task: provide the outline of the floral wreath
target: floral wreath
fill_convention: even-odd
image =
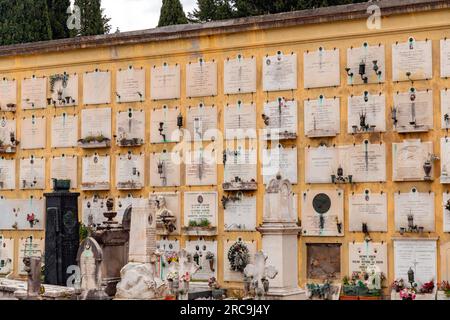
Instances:
[[[249,251],[247,247],[242,241],[238,241],[231,246],[228,252],[228,260],[230,264],[230,267],[232,271],[243,272],[245,268],[249,263],[250,262],[250,258]]]

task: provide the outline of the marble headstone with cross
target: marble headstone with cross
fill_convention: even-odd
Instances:
[[[255,253],[254,264],[248,264],[245,269],[244,273],[246,277],[250,282],[249,286],[254,296],[255,300],[264,300],[266,295],[269,290],[269,280],[273,279],[277,276],[278,272],[275,267],[271,266],[266,266],[267,258],[262,251]]]

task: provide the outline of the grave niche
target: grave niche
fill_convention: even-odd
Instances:
[[[339,280],[341,277],[341,244],[336,244],[319,243],[315,244],[307,244],[307,278],[317,280]]]

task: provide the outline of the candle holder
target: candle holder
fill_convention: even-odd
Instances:
[[[342,166],[339,166],[337,170],[336,176],[335,174],[331,175],[331,177],[332,183],[337,184],[353,183],[352,182],[353,175],[344,176],[344,172]]]

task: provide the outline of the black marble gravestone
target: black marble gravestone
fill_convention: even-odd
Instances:
[[[67,273],[68,267],[77,265],[76,259],[79,246],[79,230],[78,207],[78,201],[79,193],[71,193],[66,190],[56,190],[52,193],[43,194],[46,198],[46,218],[45,241],[45,268],[44,272],[46,284],[66,286],[67,279],[71,274]]]

